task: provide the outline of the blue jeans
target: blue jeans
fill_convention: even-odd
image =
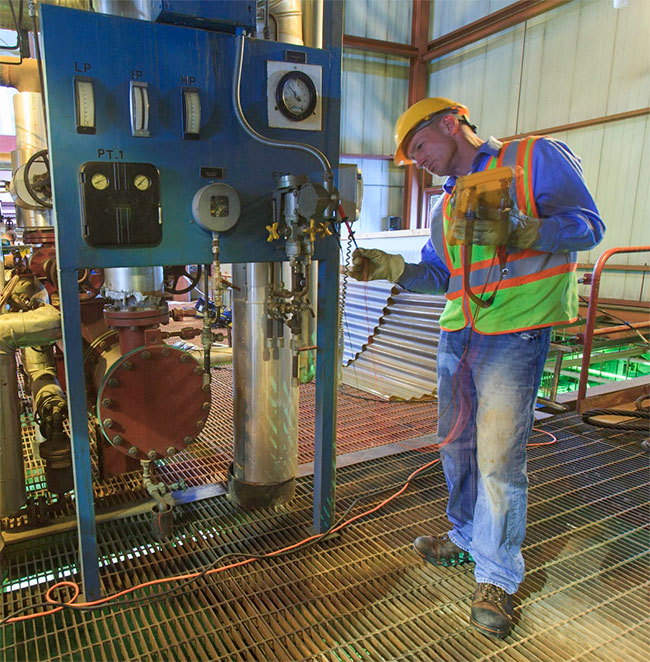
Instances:
[[[523,579],[524,565],[521,549],[525,534],[528,484],[526,469],[526,446],[533,425],[535,401],[550,343],[551,327],[496,335],[482,335],[468,328],[453,332],[441,331],[438,354],[438,439],[443,468],[449,492],[447,514],[453,528],[448,534],[454,543],[472,555],[476,563],[475,574],[477,582],[494,584],[513,594]]]

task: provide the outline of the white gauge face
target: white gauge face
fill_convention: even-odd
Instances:
[[[293,71],[285,74],[278,83],[278,87],[276,93],[276,100],[279,110],[286,118],[296,122],[305,120],[313,113],[316,106],[317,98],[317,94],[315,86],[311,78],[301,71]]]
[[[199,93],[198,89],[183,89],[183,134],[185,138],[199,138],[201,121],[201,105]]]
[[[310,100],[310,91],[305,82],[299,79],[292,79],[285,82],[282,91],[282,98],[287,109],[296,115],[302,115],[309,106]]]
[[[149,101],[148,88],[146,83],[137,83],[131,82],[131,119],[132,135],[135,137],[149,137],[149,114],[150,106]]]
[[[75,78],[74,84],[75,98],[76,124],[78,133],[95,133],[95,110],[94,89],[92,80]]]

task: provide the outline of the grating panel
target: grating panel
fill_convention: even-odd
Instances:
[[[342,384],[339,390],[337,416],[337,453],[341,454],[429,434],[435,430],[436,406],[430,402],[387,402]],[[225,482],[228,468],[232,460],[233,429],[232,412],[232,370],[229,365],[212,371],[212,408],[206,425],[195,444],[172,458],[157,462],[158,474],[167,484],[183,479],[188,488]],[[26,473],[28,482],[30,505],[17,516],[0,520],[0,529],[8,531],[18,531],[32,524],[44,523],[62,516],[75,514],[72,492],[59,499],[49,493],[46,488],[43,463],[35,452],[35,428],[29,400],[23,400],[24,413],[22,429]],[[132,472],[100,481],[97,461],[95,429],[91,426],[91,457],[96,507],[100,509],[128,504],[149,497],[141,485],[140,472]],[[298,460],[300,464],[312,462],[314,455],[315,417],[315,383],[300,386]]]
[[[640,434],[588,428],[575,413],[552,419],[543,426],[558,436],[558,444],[529,449],[530,495],[529,526],[524,551],[528,571],[518,594],[515,630],[504,642],[484,637],[468,626],[469,601],[474,585],[472,567],[444,569],[424,563],[411,551],[411,540],[419,534],[446,530],[446,488],[439,464],[417,477],[401,497],[330,539],[288,556],[262,560],[197,582],[197,591],[170,599],[87,613],[65,613],[4,628],[1,649],[5,660],[181,660],[482,660],[545,661],[566,660],[639,662],[647,658],[650,605],[650,518],[648,456],[639,448]],[[223,552],[263,553],[294,542],[310,533],[312,478],[299,479],[296,499],[285,508],[251,513],[236,512],[222,497],[182,505],[175,512],[175,540],[165,543],[151,542],[149,517],[143,516],[101,524],[98,529],[102,585],[110,593],[135,583],[214,564]],[[34,542],[13,544],[9,550],[9,583],[3,595],[5,612],[40,601],[47,586],[75,571],[76,536],[70,532]],[[337,507],[339,512],[352,505],[352,514],[359,513],[396,490],[413,470],[436,456],[430,451],[410,451],[338,470]]]

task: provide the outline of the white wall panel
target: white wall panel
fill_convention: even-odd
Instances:
[[[345,34],[401,43],[411,43],[412,0],[346,0],[345,4],[344,25]]]
[[[429,33],[432,39],[439,37],[490,14],[514,2],[514,0],[434,0]]]
[[[503,32],[477,44],[469,46],[449,56],[436,60],[431,64],[428,91],[428,96],[439,96],[451,98],[468,106],[472,122],[478,125],[480,131],[498,136],[507,134],[516,121],[518,94],[518,85],[513,85],[513,80],[519,81],[523,28],[517,27]]]
[[[393,133],[395,120],[407,106],[409,68],[407,59],[386,56],[345,48],[343,56],[342,111],[341,126],[341,151],[349,153],[360,153],[378,155],[391,155],[394,151]]]
[[[467,104],[473,122],[479,125],[479,135],[505,136],[643,108],[650,106],[650,1],[630,0],[629,5],[619,10],[613,8],[611,0],[576,0],[512,29],[439,59],[431,63],[428,93],[432,96],[447,96]],[[568,144],[582,159],[585,177],[608,229],[603,243],[592,251],[579,256],[580,261],[593,262],[606,250],[612,246],[650,244],[650,121],[647,116],[569,131],[554,136]],[[437,0],[434,7],[434,35],[444,34],[479,16],[481,11],[476,5],[483,5],[482,16],[498,8],[485,11],[487,3]],[[621,273],[604,277],[602,296],[638,298],[641,290],[641,276]],[[650,255],[633,254],[612,259],[612,264],[641,264],[650,260]],[[641,296],[649,298],[647,282]]]

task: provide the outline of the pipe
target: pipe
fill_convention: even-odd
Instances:
[[[276,19],[278,27],[276,37],[276,41],[300,45],[303,45],[303,34],[302,19],[301,0],[270,0],[269,7],[269,13]]]
[[[41,89],[39,80],[38,65],[37,60],[33,58],[25,58],[19,66],[11,65],[0,65],[0,86],[16,88],[20,92],[25,92],[40,93]]]
[[[210,367],[232,363],[233,352],[232,347],[213,345],[210,349]],[[205,353],[204,349],[183,341],[178,341],[171,346],[182,350],[190,354],[198,361],[202,361]]]
[[[303,39],[306,46],[317,48],[322,48],[323,24],[323,0],[303,0]]]
[[[62,6],[90,12],[92,3],[98,0],[39,0],[39,4],[48,4]],[[14,30],[16,29],[11,8],[8,2],[0,2],[0,28]],[[22,30],[31,31],[32,27],[30,17],[26,9],[26,2],[24,11],[23,9],[22,19],[19,26]],[[19,17],[18,2],[14,0],[14,8],[17,18]]]
[[[241,84],[244,52],[245,34],[239,33],[236,38],[237,40],[237,50],[235,60],[235,68],[233,78],[233,89],[232,96],[233,108],[240,125],[249,136],[255,140],[265,145],[282,149],[292,149],[305,152],[318,160],[322,168],[328,177],[332,178],[332,171],[330,163],[326,156],[318,149],[310,145],[302,143],[282,141],[269,138],[263,136],[253,129],[244,116],[241,104]]]
[[[8,313],[0,315],[0,356],[14,353],[19,348],[38,346],[50,344],[62,338],[60,312],[53,306],[49,304],[44,304],[39,308],[25,312]]]

